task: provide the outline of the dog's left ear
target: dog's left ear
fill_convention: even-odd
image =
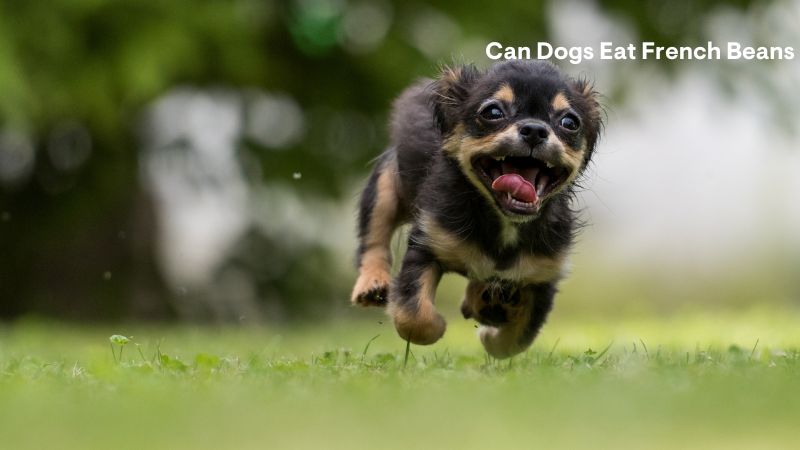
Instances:
[[[448,134],[458,121],[462,106],[469,94],[469,89],[481,75],[480,71],[472,64],[453,67],[444,66],[437,80],[432,84],[435,119],[443,134]]]
[[[584,78],[572,80],[570,84],[573,91],[573,96],[580,100],[573,106],[579,109],[579,114],[589,122],[584,124],[587,143],[587,152],[586,161],[591,156],[603,127],[602,116],[602,107],[599,101],[600,94],[594,88],[594,84]]]

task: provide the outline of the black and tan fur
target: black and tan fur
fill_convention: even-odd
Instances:
[[[359,221],[358,277],[352,295],[353,304],[386,306],[400,336],[417,344],[432,344],[442,337],[447,324],[434,305],[435,291],[442,274],[452,270],[470,279],[461,309],[464,316],[481,322],[480,338],[486,350],[495,357],[509,357],[529,347],[549,313],[576,229],[576,217],[570,206],[574,183],[591,158],[600,128],[600,106],[590,84],[567,78],[550,63],[513,61],[497,64],[484,73],[471,66],[445,69],[437,80],[423,80],[407,89],[395,102],[391,122],[391,144],[379,158],[361,198]],[[515,165],[537,167],[537,175],[530,182],[535,188],[542,179],[541,196],[535,201],[513,202],[511,193],[497,192],[491,182]],[[394,229],[406,222],[412,223],[407,249],[399,273],[392,281],[390,243]]]

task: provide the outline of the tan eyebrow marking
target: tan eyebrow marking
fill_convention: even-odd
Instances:
[[[572,108],[570,104],[563,92],[559,92],[554,98],[551,105],[554,111],[561,111]]]
[[[493,98],[507,103],[508,104],[512,104],[514,100],[514,94],[512,88],[506,83],[505,83],[494,93]]]

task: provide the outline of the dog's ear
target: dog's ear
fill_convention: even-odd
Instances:
[[[432,84],[434,113],[435,119],[443,134],[449,133],[458,121],[462,105],[469,95],[469,89],[481,75],[479,70],[471,64],[452,67],[444,66],[437,80]]]
[[[603,110],[599,100],[600,95],[594,88],[594,84],[584,78],[576,79],[570,82],[573,92],[573,96],[577,97],[579,100],[575,106],[579,108],[579,112],[584,119],[588,121],[584,126],[586,131],[587,147],[587,152],[586,161],[591,156],[603,127],[602,114]]]

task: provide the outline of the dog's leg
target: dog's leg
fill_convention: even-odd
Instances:
[[[436,310],[434,303],[435,292],[442,274],[441,267],[430,250],[424,244],[420,243],[421,231],[414,229],[410,233],[408,248],[403,260],[402,267],[390,291],[388,313],[392,318],[399,335],[404,339],[420,345],[432,344],[441,338],[446,328],[446,323],[444,319]]]
[[[556,291],[555,283],[540,284],[525,286],[519,290],[521,308],[515,316],[509,317],[507,323],[499,326],[482,326],[479,332],[480,339],[486,351],[491,355],[497,358],[506,358],[522,352],[530,346],[546,319],[551,309]]]
[[[351,303],[364,306],[382,306],[386,304],[391,277],[391,257],[390,244],[392,235],[400,220],[397,169],[396,159],[390,155],[381,159],[372,174],[366,187],[362,193],[359,210],[359,244],[357,256],[357,263],[359,274],[351,295]]]
[[[481,296],[489,295],[488,288],[489,288],[488,283],[473,280],[469,280],[460,309],[462,314],[465,319],[475,318],[477,321],[479,318],[478,312],[481,306],[486,301]]]

